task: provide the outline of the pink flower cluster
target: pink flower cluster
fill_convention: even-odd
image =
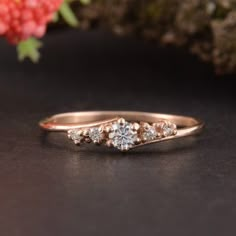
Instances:
[[[25,40],[32,36],[39,38],[45,34],[47,23],[51,21],[54,13],[58,10],[63,1],[64,0],[0,0],[0,35],[5,36],[11,44],[16,44],[21,41]]]

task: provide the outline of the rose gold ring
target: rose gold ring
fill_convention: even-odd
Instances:
[[[127,111],[92,111],[90,112],[78,112],[58,114],[40,121],[39,125],[42,128],[49,131],[61,131],[67,132],[69,138],[77,145],[84,143],[104,144],[109,147],[114,147],[122,151],[124,151],[145,145],[174,139],[192,135],[199,133],[205,124],[201,121],[191,117],[172,115],[154,113]]]

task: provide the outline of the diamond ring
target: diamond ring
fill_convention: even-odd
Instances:
[[[204,125],[202,121],[191,117],[144,112],[122,111],[93,111],[91,112],[77,112],[58,114],[40,121],[39,125],[42,128],[49,131],[62,131],[67,132],[68,138],[78,145],[85,143],[91,143],[104,145],[116,148],[121,151],[127,151],[131,149],[145,145],[164,141],[179,138],[186,136],[193,135],[201,131]]]

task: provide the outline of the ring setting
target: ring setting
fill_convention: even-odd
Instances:
[[[161,120],[155,123],[139,122],[130,122],[121,117],[116,119],[115,121],[104,123],[106,124],[98,125],[88,128],[82,128],[70,129],[68,132],[68,138],[78,145],[85,143],[104,144],[109,147],[114,147],[121,151],[127,151],[135,147],[155,141],[168,137],[177,135],[177,125],[167,120]]]
[[[39,126],[46,131],[67,132],[68,138],[77,145],[81,145],[87,143],[102,145],[115,148],[121,151],[126,151],[145,145],[171,140],[197,134],[201,131],[205,124],[201,120],[191,117],[185,116],[164,114],[132,111],[91,111],[89,112],[76,112],[57,114],[43,120],[39,122]]]

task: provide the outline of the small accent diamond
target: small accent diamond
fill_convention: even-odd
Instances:
[[[165,124],[162,128],[162,132],[165,137],[167,137],[173,135],[175,133],[176,127],[174,124]]]
[[[73,130],[69,130],[68,133],[68,137],[74,141],[76,143],[80,143],[83,138],[82,134],[81,136],[81,131],[74,129]]]
[[[89,131],[89,136],[91,140],[95,143],[99,143],[103,140],[104,136],[104,135],[101,129],[96,127],[97,128],[91,128]]]
[[[147,128],[146,128],[142,134],[143,140],[145,141],[149,141],[154,140],[157,136],[158,134],[155,128],[156,127],[151,126]]]

